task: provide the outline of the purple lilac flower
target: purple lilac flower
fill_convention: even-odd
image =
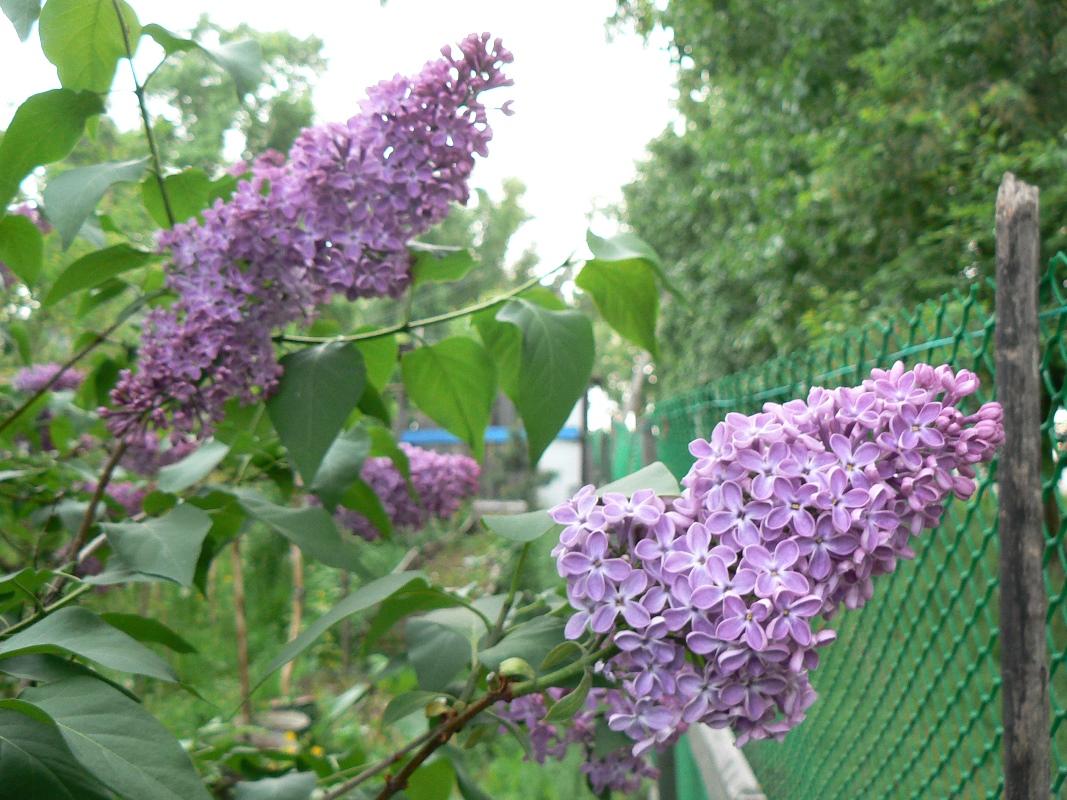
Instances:
[[[543,695],[530,695],[497,704],[495,710],[500,718],[528,727],[532,750],[531,758],[542,765],[548,757],[563,761],[569,747],[577,747],[585,757],[580,770],[586,775],[594,794],[601,795],[611,790],[630,795],[638,791],[644,778],[656,779],[659,773],[645,758],[634,756],[629,747],[597,756],[596,720],[598,716],[633,713],[633,705],[620,689],[593,688],[588,694],[584,708],[573,718],[571,725],[563,729],[543,721],[547,711],[546,702]],[[566,690],[550,688],[548,695],[555,701],[566,695]],[[684,731],[685,724],[678,726]]]
[[[988,462],[1003,441],[1002,409],[990,402],[968,416],[954,406],[979,388],[973,373],[923,365],[907,370],[899,363],[889,370],[876,370],[860,387],[810,390],[807,399],[768,405],[751,417],[730,413],[706,440],[690,445],[697,462],[683,480],[680,497],[658,498],[646,491],[629,498],[615,495],[598,500],[591,486],[550,513],[567,528],[555,550],[574,611],[564,634],[575,640],[589,631],[610,636],[622,651],[598,669],[622,687],[622,698],[613,698],[603,710],[612,727],[634,738],[633,757],[660,745],[694,721],[733,729],[740,744],[751,739],[780,738],[801,722],[816,697],[808,676],[820,664],[817,650],[837,638],[829,623],[843,609],[860,608],[873,595],[873,578],[894,571],[899,560],[915,557],[909,540],[938,525],[951,498],[970,499],[976,488],[976,464]],[[592,573],[617,558],[631,570],[622,582],[605,577],[602,597]]]
[[[403,442],[398,445],[409,459],[411,485],[417,497],[412,497],[408,483],[389,457],[368,458],[363,467],[361,477],[375,492],[382,504],[394,528],[422,529],[429,518],[448,519],[458,511],[463,502],[476,494],[479,488],[480,467],[472,457],[459,454],[443,454],[413,446]],[[379,538],[381,534],[363,514],[342,507],[336,514],[338,524],[369,541]]]
[[[26,394],[34,394],[48,386],[51,391],[77,390],[81,385],[84,379],[84,373],[80,370],[71,367],[61,372],[62,365],[54,362],[41,364],[36,364],[22,369],[17,372],[12,380],[11,385],[15,391]],[[55,383],[48,384],[55,379]]]
[[[286,158],[274,153],[256,160],[228,203],[220,200],[198,220],[182,222],[161,236],[160,246],[171,251],[166,285],[179,296],[173,305],[152,310],[144,322],[138,372],[125,371],[111,395],[116,408],[102,410],[114,435],[125,438],[151,431],[172,431],[174,435],[205,434],[220,420],[224,404],[234,396],[247,405],[273,393],[281,374],[272,339],[273,332],[293,322],[307,321],[319,306],[334,298],[399,297],[411,282],[408,242],[445,218],[453,202],[466,203],[475,154],[485,156],[492,133],[479,94],[511,83],[500,70],[512,57],[499,41],[473,34],[411,78],[397,76],[370,89],[359,113],[346,123],[332,123],[304,129]]]

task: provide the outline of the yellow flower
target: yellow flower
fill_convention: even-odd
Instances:
[[[310,748],[310,752],[313,756],[318,757],[322,757],[324,754],[324,750],[322,747],[315,745]]]
[[[296,733],[290,730],[285,732],[284,735],[285,740],[289,742],[295,742],[298,738]]]

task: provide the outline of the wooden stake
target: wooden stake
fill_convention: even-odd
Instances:
[[[290,556],[292,567],[292,584],[291,615],[288,636],[288,641],[293,641],[300,634],[302,623],[302,615],[305,594],[304,563],[301,550],[295,545],[290,544]],[[294,661],[290,660],[284,666],[281,673],[280,686],[280,694],[284,697],[290,697]]]
[[[241,696],[242,694],[241,719],[244,724],[250,724],[252,720],[252,707],[250,697],[251,691],[246,606],[244,586],[243,561],[239,536],[231,543],[233,579],[233,593],[235,632],[237,643],[238,668]]]
[[[1038,289],[1039,249],[1039,194],[1037,188],[1016,180],[1012,173],[1005,174],[996,199],[996,367],[997,396],[1004,409],[1005,442],[998,461],[1000,564],[1000,639],[1003,711],[1004,800],[1048,800],[1050,796],[1050,727],[1046,615],[1047,597],[1043,573],[1045,544],[1042,523]]]

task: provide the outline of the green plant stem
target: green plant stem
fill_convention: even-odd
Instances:
[[[535,679],[516,683],[511,686],[509,694],[512,697],[518,697],[543,691],[561,682],[579,676],[598,661],[607,659],[619,651],[615,645],[610,645],[583,657],[573,663]]]
[[[460,713],[443,723],[439,728],[439,733],[428,741],[403,767],[396,776],[387,778],[384,786],[374,800],[386,800],[405,788],[409,779],[422,763],[439,748],[448,742],[454,734],[460,731],[466,723],[507,695],[508,681],[501,679],[497,687],[491,689],[477,701],[466,708]]]
[[[18,407],[0,423],[0,433],[12,424],[59,380],[63,374],[110,337],[126,320],[146,302],[161,295],[163,291],[157,291],[139,297],[126,306],[119,314],[115,322],[99,333],[61,366],[54,376],[43,386]]]
[[[464,317],[492,307],[505,301],[536,285],[549,276],[571,265],[572,261],[568,260],[544,275],[532,278],[515,288],[495,297],[459,310],[417,320],[407,321],[373,331],[339,336],[321,337],[282,334],[275,337],[275,341],[306,344],[320,344],[328,342],[346,342],[365,341],[414,330]]]
[[[128,446],[125,441],[120,441],[112,453],[100,475],[95,489],[81,520],[79,527],[71,544],[70,551],[73,556],[73,565],[77,564],[78,554],[85,545],[96,519],[96,513],[114,471]],[[67,581],[66,577],[61,575],[44,600],[46,605],[57,599]]]
[[[94,587],[90,584],[83,583],[68,594],[50,605],[45,606],[41,611],[11,626],[0,632],[0,636],[6,637],[14,634],[34,624],[46,616],[67,605]]]
[[[120,7],[119,0],[111,0],[117,15],[124,42],[127,57],[141,114],[143,125],[153,164],[153,168],[160,190],[165,212],[169,223],[169,227],[173,228],[176,222],[175,215],[168,195],[162,170],[162,163],[151,125],[151,120],[146,103],[144,85],[139,82],[133,63],[133,53],[128,28]]]
[[[405,756],[439,734],[443,726],[440,725],[409,742],[396,752],[376,762],[347,781],[324,794],[321,800],[335,800],[386,769],[402,760]]]

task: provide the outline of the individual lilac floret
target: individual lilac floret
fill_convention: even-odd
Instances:
[[[421,529],[430,517],[447,519],[457,512],[464,501],[476,495],[480,486],[481,468],[473,458],[458,454],[442,454],[403,443],[398,446],[409,460],[411,486],[417,496],[413,498],[408,483],[389,457],[367,458],[360,477],[376,492],[394,528]],[[365,516],[349,509],[340,509],[336,514],[337,523],[369,541],[379,538],[381,534]]]
[[[78,390],[84,379],[84,373],[80,370],[73,368],[62,369],[62,365],[57,363],[45,363],[30,366],[22,369],[17,372],[11,382],[12,389],[18,392],[26,394],[34,394],[47,388],[52,391]]]
[[[407,243],[444,219],[453,202],[466,202],[475,155],[485,156],[492,133],[479,94],[510,83],[500,69],[513,58],[499,40],[473,34],[411,78],[397,76],[370,89],[359,113],[346,123],[330,123],[303,130],[286,158],[273,152],[256,160],[228,203],[219,200],[198,219],[183,221],[161,235],[160,245],[171,252],[166,286],[178,296],[172,306],[153,309],[144,320],[138,372],[124,371],[111,395],[115,408],[102,411],[113,434],[124,439],[154,430],[203,436],[220,420],[225,403],[233,397],[248,405],[271,395],[281,375],[272,338],[277,329],[310,319],[318,308],[339,294],[348,298],[399,297],[412,280]]]
[[[567,527],[554,550],[574,613],[565,627],[566,638],[578,639],[590,633],[609,636],[621,651],[599,670],[625,690],[607,713],[610,727],[634,738],[633,755],[642,755],[694,722],[733,729],[738,742],[782,736],[802,721],[816,696],[808,674],[819,665],[818,650],[837,636],[826,624],[842,609],[860,608],[873,594],[873,578],[894,571],[899,560],[913,558],[910,539],[938,525],[951,499],[968,500],[976,490],[976,464],[989,462],[1003,439],[1001,406],[988,402],[969,416],[955,406],[978,389],[973,373],[922,365],[907,371],[900,362],[890,370],[876,370],[861,386],[831,390],[814,387],[806,399],[766,405],[762,413],[747,417],[733,412],[705,439],[690,445],[696,462],[682,481],[682,496],[661,499],[646,490],[631,497],[610,494],[598,500],[591,486],[549,513]]]

